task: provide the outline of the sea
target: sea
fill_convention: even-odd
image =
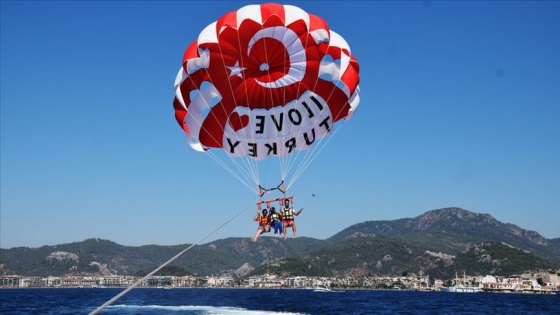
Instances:
[[[248,315],[264,314],[271,315],[282,314],[286,315],[297,314],[560,314],[560,295],[500,293],[454,293],[395,290],[334,290],[330,292],[315,292],[309,289],[250,289],[194,288],[152,289],[141,288],[132,290],[98,313],[101,314],[156,314],[160,315],[201,314]],[[0,289],[0,315],[22,314],[90,314],[125,289],[95,288],[60,288],[58,289]]]

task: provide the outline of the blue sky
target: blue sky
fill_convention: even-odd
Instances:
[[[353,224],[369,220],[388,220],[417,216],[426,211],[451,206],[493,215],[496,219],[535,231],[550,239],[560,237],[560,28],[560,3],[552,1],[419,1],[377,2],[355,1],[286,1],[325,19],[331,28],[347,40],[360,65],[361,104],[355,116],[342,127],[288,193],[295,195],[295,206],[306,208],[298,218],[298,235],[324,239]],[[1,1],[1,194],[0,247],[56,245],[97,237],[127,245],[171,245],[195,242],[243,209],[250,208],[205,241],[229,237],[252,237],[257,225],[252,221],[257,197],[204,154],[191,150],[175,120],[172,106],[174,80],[186,48],[204,27],[225,13],[256,2],[232,1],[169,2],[49,1]]]

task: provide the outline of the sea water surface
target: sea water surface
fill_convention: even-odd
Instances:
[[[176,288],[172,289],[133,289],[99,314],[201,314],[273,314],[469,314],[560,314],[560,295],[477,293],[454,293],[407,291],[369,290],[344,290],[329,292],[315,292],[311,290],[299,289],[215,289]],[[125,289],[74,288],[76,289],[0,289],[0,314],[89,314]]]

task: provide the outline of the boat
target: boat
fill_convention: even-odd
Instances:
[[[449,287],[441,287],[440,290],[442,292],[464,293],[474,293],[483,292],[482,288],[473,286],[465,286],[459,279],[456,274],[455,280],[454,278],[453,282],[453,286]]]
[[[313,289],[314,292],[332,292],[332,290],[326,287],[325,287],[318,286]]]
[[[441,287],[440,290],[442,292],[465,293],[472,293],[483,292],[483,290],[479,287],[469,286],[465,286],[461,284],[457,284],[451,287]]]

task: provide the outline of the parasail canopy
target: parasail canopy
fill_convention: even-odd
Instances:
[[[296,180],[306,167],[320,151],[323,140],[333,133],[335,125],[352,117],[359,104],[359,66],[346,41],[339,35],[330,29],[323,19],[294,6],[268,3],[260,5],[249,5],[228,13],[206,27],[185,51],[182,65],[176,77],[174,106],[176,119],[186,134],[188,143],[194,150],[210,154],[221,165],[255,192],[262,184],[262,163],[272,160],[278,161],[280,175],[273,180],[277,183],[289,180],[288,187]]]

